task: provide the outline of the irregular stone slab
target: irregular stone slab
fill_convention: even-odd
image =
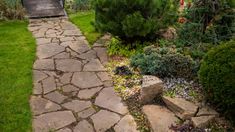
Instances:
[[[157,77],[148,75],[144,75],[146,76],[143,76],[143,81],[141,89],[141,100],[140,100],[142,104],[145,104],[151,102],[156,96],[161,94],[163,90],[163,84],[162,80],[161,80]]]
[[[57,91],[50,93],[46,95],[44,95],[44,97],[50,100],[60,104],[61,103],[67,98],[67,97],[61,94]]]
[[[78,117],[82,118],[86,118],[92,115],[96,112],[94,108],[90,107],[92,108],[85,109],[87,110],[82,111],[77,114],[78,116]]]
[[[44,92],[44,94],[46,94],[52,91],[56,90],[56,86],[54,77],[52,76],[50,77],[49,77],[46,79],[42,81],[43,88]]]
[[[72,37],[64,37],[60,38],[61,43],[62,42],[69,41],[73,41],[75,39]]]
[[[92,126],[88,121],[84,120],[83,120],[79,122],[75,127],[73,131],[76,132],[94,132],[94,128]]]
[[[72,30],[78,28],[76,26],[71,23],[67,21],[59,24],[61,25],[61,26],[63,30]]]
[[[205,116],[214,115],[216,117],[220,116],[219,115],[219,113],[212,109],[208,107],[204,107],[200,109],[199,110],[197,114],[197,116]]]
[[[175,113],[179,118],[184,119],[189,119],[194,116],[195,116],[198,109],[198,108],[199,107],[194,104],[181,98],[172,98],[165,96],[163,96],[163,100],[169,109]]]
[[[86,71],[106,71],[106,70],[103,65],[102,65],[98,59],[93,59],[91,60],[84,66],[83,70]]]
[[[31,109],[34,115],[37,115],[42,114],[46,112],[51,112],[56,111],[62,108],[58,105],[50,101],[40,97],[32,96],[30,99],[30,103]]]
[[[79,61],[75,59],[60,59],[55,61],[56,65],[56,69],[59,70],[66,72],[72,72],[81,71],[82,67],[82,63]]]
[[[99,106],[110,110],[121,114],[123,115],[127,113],[128,111],[126,106],[121,102],[121,98],[117,96],[114,90],[112,89],[114,88],[104,88],[99,94],[95,101],[95,105],[98,105]]]
[[[71,124],[72,123],[76,121],[75,117],[74,116],[71,111],[57,111],[59,112],[54,112],[45,114],[35,117],[34,121],[33,122],[33,130],[36,132],[47,132],[52,130],[56,130],[64,127]]]
[[[209,123],[215,119],[215,116],[213,115],[211,116],[207,116],[193,117],[191,119],[194,126],[194,127],[201,128],[206,128],[209,124]]]
[[[35,68],[33,69],[42,70],[54,70],[54,68],[55,70],[54,63],[53,59],[42,59],[40,60],[36,60],[33,67]]]
[[[57,30],[52,29],[48,29],[50,30],[46,31],[46,34],[53,34],[57,32]]]
[[[96,52],[93,50],[91,50],[87,52],[77,56],[81,59],[87,59],[88,60],[97,58],[96,57]]]
[[[103,88],[101,87],[96,87],[98,88],[87,89],[79,91],[78,96],[80,99],[90,99],[91,98],[98,92]]]
[[[73,131],[68,128],[64,128],[62,129],[61,129],[55,132],[71,132]]]
[[[137,126],[135,122],[133,117],[131,115],[128,115],[124,116],[114,128],[115,132],[138,132],[137,130]]]
[[[65,52],[61,52],[63,53],[58,54],[52,57],[55,59],[66,59],[70,58],[70,57],[69,53]]]
[[[65,92],[72,92],[80,90],[76,87],[70,84],[68,85],[66,85],[62,87],[62,91]]]
[[[72,83],[82,89],[86,88],[97,87],[103,85],[103,84],[98,78],[94,72],[78,72],[74,74],[72,79]]]
[[[175,125],[175,122],[177,122],[177,118],[172,112],[165,108],[161,106],[153,105],[146,105],[143,107],[143,111],[150,123],[151,127],[153,131],[154,132],[165,132],[172,131],[168,128],[172,125]]]
[[[90,107],[91,107],[91,102],[89,101],[85,101],[73,100],[73,101],[63,104],[62,106],[66,108],[75,112],[79,112]]]
[[[94,48],[94,49],[97,53],[97,55],[100,60],[102,64],[106,65],[108,62],[108,58],[107,49],[105,48]]]
[[[112,79],[110,75],[106,72],[99,72],[97,73],[98,77],[102,80],[101,81],[105,82],[103,81],[111,81]]]
[[[72,44],[73,43],[75,43],[75,41],[65,41],[67,42],[63,42],[59,45],[66,47]]]
[[[77,30],[65,30],[63,33],[64,36],[81,36],[82,35],[81,31]]]
[[[40,83],[34,83],[33,92],[34,95],[38,95],[42,94],[42,84]]]
[[[36,38],[37,44],[37,45],[46,44],[50,43],[51,41],[51,39],[49,38],[38,38],[37,40]]]
[[[116,114],[115,113],[104,110],[103,110],[99,111],[99,112],[92,116],[91,117],[92,120],[94,124],[95,130],[98,132],[104,132],[110,128],[116,123],[120,120],[120,117]]]
[[[57,44],[46,44],[44,45],[39,45],[37,48],[37,55],[39,59],[42,59],[52,57],[52,56],[57,54],[65,50],[65,49],[64,47]]]
[[[75,42],[77,43],[71,43],[69,46],[70,48],[80,54],[81,54],[88,51],[89,49],[90,51],[90,49],[86,43],[85,45],[85,41],[83,42],[79,42],[81,43]]]
[[[44,73],[40,71],[34,70],[33,71],[33,81],[36,83],[46,78],[47,77],[49,77]]]
[[[65,84],[69,84],[71,79],[72,79],[72,73],[64,73],[60,78],[61,83]]]

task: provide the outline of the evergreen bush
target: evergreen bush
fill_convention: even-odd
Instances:
[[[132,42],[136,40],[140,40],[153,39],[158,31],[167,27],[175,22],[177,18],[176,14],[177,10],[178,0],[121,0],[95,0],[95,10],[96,12],[95,25],[98,30],[102,32],[108,32],[115,36],[116,36],[125,41]]]

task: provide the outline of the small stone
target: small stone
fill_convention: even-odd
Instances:
[[[141,103],[144,104],[151,102],[156,96],[161,94],[163,90],[163,82],[157,77],[148,75],[144,75],[146,76],[143,76],[143,81],[141,89]]]
[[[100,60],[102,64],[106,65],[108,62],[108,58],[107,49],[105,48],[94,48],[94,49],[97,53],[97,55]]]
[[[121,114],[123,115],[127,113],[128,111],[127,107],[121,102],[121,98],[117,96],[115,92],[112,87],[110,88],[105,88],[101,91],[100,92],[98,96],[95,101],[95,104],[99,106],[110,110]]]
[[[66,72],[72,72],[81,71],[82,67],[82,63],[80,61],[73,59],[60,59],[55,61],[56,65],[56,69]]]
[[[65,92],[72,92],[80,90],[74,86],[70,84],[68,85],[66,85],[62,87],[62,91]]]
[[[85,101],[73,100],[73,101],[63,104],[62,106],[66,108],[75,112],[79,112],[90,107],[91,107],[91,102],[89,101]]]
[[[98,59],[93,59],[91,60],[85,65],[83,70],[86,71],[106,71],[106,70],[103,65],[102,65]]]
[[[115,132],[138,132],[137,130],[137,126],[135,122],[133,117],[131,115],[128,115],[124,116],[114,128]]]
[[[93,96],[103,88],[101,87],[96,87],[98,88],[87,89],[79,91],[78,96],[80,99],[89,99],[93,97],[91,96]]]
[[[56,90],[56,86],[54,77],[52,76],[53,77],[48,77],[48,78],[42,81],[43,88],[44,92],[44,94],[46,94],[52,91]]]
[[[33,114],[36,115],[42,114],[46,112],[51,112],[56,111],[62,108],[58,105],[50,101],[40,97],[32,96],[30,99],[30,104]]]
[[[55,132],[73,132],[68,128],[65,128],[61,129]]]
[[[36,83],[46,78],[48,76],[46,74],[40,71],[34,70],[33,71],[33,81]]]
[[[94,124],[95,130],[98,132],[104,132],[109,129],[120,120],[120,117],[116,114],[115,113],[104,110],[102,110],[100,111],[94,115],[92,116],[91,117],[92,120]]]
[[[92,115],[97,111],[93,110],[95,109],[91,107],[92,108],[89,108],[85,110],[78,113],[78,117],[82,118],[86,118]]]
[[[34,64],[34,69],[41,70],[54,70],[55,69],[54,64],[54,63],[53,59],[44,59],[40,60],[36,60]]]
[[[72,83],[82,89],[86,88],[97,87],[103,85],[103,84],[98,78],[94,72],[78,72],[74,74],[72,79]]]
[[[216,117],[220,116],[219,115],[219,113],[212,109],[208,107],[204,107],[200,109],[199,110],[197,114],[197,116],[205,116],[214,115]]]
[[[209,123],[215,119],[215,116],[213,115],[211,116],[207,116],[193,117],[191,119],[194,126],[194,127],[201,128],[206,128],[209,124]]]
[[[163,100],[164,102],[170,110],[174,112],[179,118],[184,119],[189,119],[194,116],[195,116],[196,113],[198,109],[198,108],[199,107],[194,104],[182,98],[172,98],[165,96],[163,96]]]
[[[60,104],[61,103],[67,98],[67,97],[61,94],[57,91],[50,93],[44,96],[46,98],[50,100]]]
[[[33,125],[33,131],[38,132],[47,132],[52,130],[56,130],[64,127],[71,124],[72,123],[76,121],[75,117],[74,117],[72,112],[70,111],[60,111],[56,112],[53,112],[41,115],[34,118]]]
[[[65,49],[64,47],[57,44],[46,44],[44,45],[39,45],[37,48],[37,55],[39,59],[42,59],[51,57],[65,50]]]
[[[71,79],[72,79],[72,73],[64,73],[60,78],[61,83],[65,84],[69,84]]]
[[[91,50],[87,52],[77,56],[81,59],[87,59],[88,60],[97,58],[96,57],[96,52],[93,50]]]
[[[165,132],[172,131],[169,128],[170,126],[175,125],[178,120],[177,119],[173,113],[167,109],[161,106],[153,105],[146,105],[143,107],[143,111],[150,123],[151,127],[153,131],[154,132]]]
[[[80,121],[75,127],[73,131],[76,132],[94,132],[94,128],[93,127],[90,123],[85,120],[81,121]]]

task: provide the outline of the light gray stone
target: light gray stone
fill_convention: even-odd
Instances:
[[[56,90],[56,86],[54,77],[52,76],[53,77],[48,77],[48,78],[42,81],[43,88],[44,94],[46,94],[52,91]]]
[[[54,63],[53,59],[42,59],[40,60],[36,60],[34,64],[34,69],[39,70],[54,70],[55,69],[54,64]]]
[[[77,114],[78,116],[78,117],[82,118],[86,118],[92,115],[96,112],[94,108],[90,107],[92,108],[85,109],[87,110],[82,111]]]
[[[194,126],[195,127],[200,128],[204,128],[208,127],[209,123],[213,121],[215,118],[215,116],[213,115],[209,116],[192,117],[191,119]]]
[[[52,57],[55,59],[66,59],[70,58],[70,57],[69,53],[65,52],[63,52],[58,54]]]
[[[62,91],[65,92],[72,92],[80,90],[76,87],[70,84],[68,85],[66,85],[62,87]]]
[[[97,87],[103,85],[103,84],[98,78],[94,72],[78,72],[74,74],[72,79],[72,83],[82,89],[86,88]]]
[[[77,100],[73,100],[73,101],[63,104],[62,106],[66,108],[75,112],[79,112],[90,107],[92,106],[90,105],[92,105],[90,101],[83,101]]]
[[[128,111],[127,106],[125,106],[122,102],[120,97],[118,97],[113,89],[114,88],[104,88],[99,94],[95,101],[95,105],[98,105],[99,106],[110,110],[121,114],[123,115],[127,113]]]
[[[51,43],[51,38],[38,38],[37,40],[36,38],[37,44],[37,45],[46,44],[47,44]]]
[[[110,128],[120,120],[120,117],[116,114],[115,113],[104,110],[102,110],[100,111],[94,115],[92,116],[91,117],[92,121],[93,121],[95,129],[98,132],[104,132]]]
[[[194,104],[182,98],[172,98],[165,96],[163,96],[163,100],[169,109],[175,113],[179,118],[184,119],[189,119],[194,116],[195,116],[198,109],[198,108],[199,107]]]
[[[97,53],[97,55],[100,60],[102,64],[106,65],[108,62],[108,58],[107,49],[105,48],[94,48],[94,49]]]
[[[90,99],[91,98],[98,92],[102,89],[102,87],[98,87],[96,88],[88,89],[80,90],[78,94],[78,97],[81,99]]]
[[[64,37],[60,38],[60,41],[63,42],[69,41],[73,41],[75,39],[72,37]]]
[[[37,46],[37,55],[39,59],[43,59],[51,57],[65,50],[65,49],[64,47],[57,44],[43,44],[45,45],[41,45]]]
[[[96,57],[96,52],[93,50],[89,50],[89,51],[80,55],[77,56],[81,59],[87,59],[88,60],[97,58]]]
[[[94,132],[94,128],[93,127],[88,121],[84,120],[83,120],[79,122],[75,127],[73,131],[76,132]]]
[[[65,84],[69,84],[71,79],[72,79],[72,73],[64,73],[60,78],[61,83]]]
[[[163,82],[157,77],[148,75],[144,75],[146,76],[143,76],[143,81],[141,89],[141,103],[144,104],[151,102],[156,96],[161,94],[163,90]]]
[[[40,71],[34,70],[33,71],[33,81],[36,83],[46,78],[47,77],[49,77],[44,73]]]
[[[53,112],[41,115],[34,118],[33,123],[33,131],[38,132],[47,132],[53,130],[57,130],[71,124],[72,123],[76,121],[75,117],[74,116],[71,111],[59,111],[57,112]]]
[[[177,119],[173,113],[167,109],[161,106],[153,105],[146,105],[143,107],[143,111],[150,123],[151,127],[153,131],[154,132],[165,132],[172,131],[168,128],[172,125],[175,125],[178,120]]]
[[[34,115],[37,115],[42,114],[46,112],[51,112],[56,111],[62,108],[58,105],[46,99],[40,97],[32,96],[31,95],[30,102],[31,109]]]
[[[103,81],[111,81],[112,79],[110,75],[106,72],[99,72],[97,73],[98,77],[102,80],[101,81],[105,82]]]
[[[85,45],[85,41],[83,42],[82,42],[78,43],[80,42],[72,43],[68,46],[73,50],[80,54],[81,54],[88,51],[89,50],[91,49],[89,47],[86,43]]]
[[[33,93],[34,95],[38,95],[42,94],[42,84],[38,82],[39,83],[35,83],[32,85],[34,85],[33,89]]]
[[[137,130],[137,126],[135,122],[133,117],[131,115],[128,115],[124,116],[114,128],[115,132],[138,132]]]
[[[61,94],[57,91],[53,92],[52,92],[46,95],[44,95],[44,97],[50,100],[60,104],[61,103],[67,98],[67,97]]]
[[[78,60],[74,59],[59,59],[55,61],[56,65],[56,69],[59,70],[66,72],[72,72],[81,71],[82,67],[82,63]]]
[[[98,59],[93,59],[91,60],[84,66],[83,70],[86,71],[106,71],[106,70],[103,65],[102,65]]]

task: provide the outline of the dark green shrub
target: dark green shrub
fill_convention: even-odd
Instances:
[[[19,0],[0,0],[0,20],[3,19],[24,19],[25,12],[21,4],[21,1]]]
[[[235,117],[235,42],[234,40],[229,42],[228,42],[211,49],[204,58],[201,65],[199,73],[199,78],[203,86],[205,92],[206,97],[220,108],[228,112],[233,112],[233,117]]]
[[[196,76],[197,67],[197,63],[193,61],[191,57],[189,56],[185,56],[179,53],[178,54],[176,50],[177,49],[164,47],[165,48],[158,48],[148,47],[143,54],[138,54],[132,57],[131,60],[130,65],[135,68],[137,68],[142,72],[140,73],[145,74],[156,75],[163,78],[166,77],[172,77],[193,78]]]
[[[95,4],[96,18],[95,25],[98,30],[102,32],[108,32],[118,37],[123,40],[127,41],[132,42],[136,40],[142,40],[154,38],[159,29],[163,29],[167,27],[176,21],[177,16],[176,16],[178,1],[172,0],[95,0]]]

